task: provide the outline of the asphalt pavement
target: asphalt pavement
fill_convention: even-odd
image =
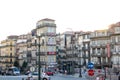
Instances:
[[[55,75],[51,76],[51,80],[96,80],[91,78],[94,78],[92,77],[88,77],[90,76],[86,75],[87,73],[82,74],[82,77],[79,77],[79,73],[77,73],[73,75],[68,75],[59,73],[57,74],[53,74]],[[2,76],[1,74],[0,79],[1,80],[27,80],[25,79],[29,76],[24,75],[16,76]],[[112,74],[111,75],[107,74],[106,77],[107,77],[106,80],[118,80],[118,75]]]

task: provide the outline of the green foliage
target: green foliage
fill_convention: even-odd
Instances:
[[[19,62],[16,60],[14,63],[15,68],[16,67],[19,67]]]
[[[22,67],[22,68],[26,68],[27,67],[27,63],[28,62],[24,61]]]

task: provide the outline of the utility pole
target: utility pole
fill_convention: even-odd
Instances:
[[[80,60],[79,65],[79,77],[82,77],[81,70],[81,55],[80,50],[80,46],[78,46],[79,58],[79,62]]]
[[[40,46],[41,48],[40,41],[40,37],[42,36],[36,36],[38,40],[37,44],[38,48],[38,53],[37,51],[38,55],[37,53],[38,57],[38,80],[41,80],[41,68],[40,55]]]
[[[39,38],[39,42],[38,47],[39,45],[38,53],[39,51],[38,58],[38,62],[39,60],[38,65],[39,63],[38,67],[38,71],[39,75],[38,80],[41,80],[41,68],[40,55],[40,35]]]

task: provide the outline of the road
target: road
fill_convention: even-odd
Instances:
[[[51,76],[51,80],[87,80],[84,76],[81,78],[77,77],[80,75],[68,75],[62,74],[58,74],[56,75],[52,77]]]
[[[23,77],[24,79],[25,80],[27,79],[27,76],[22,75],[20,76],[0,76],[0,80],[22,80]]]
[[[88,80],[83,77],[81,78],[70,75],[58,74],[53,75],[55,76],[51,76],[51,80]],[[20,76],[0,76],[0,80],[26,80],[27,78],[27,76],[26,75],[22,75]]]
[[[51,80],[94,80],[89,78],[86,79],[86,78],[83,74],[82,78],[77,77],[80,75],[72,75],[58,74],[53,75],[55,76],[51,76]],[[28,76],[24,75],[16,76],[1,76],[0,74],[0,80],[26,80]],[[107,80],[114,80],[118,80],[118,76],[114,75],[111,75],[111,79],[110,79],[108,75],[107,78],[108,76]]]

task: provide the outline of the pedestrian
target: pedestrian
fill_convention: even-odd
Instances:
[[[99,80],[99,77],[96,77],[96,80]]]
[[[30,80],[33,80],[33,77],[31,75]]]
[[[65,74],[67,74],[67,70],[65,70]]]
[[[27,80],[34,80],[32,76],[30,78],[29,76]]]
[[[104,80],[104,77],[102,76],[101,75],[100,80]]]

